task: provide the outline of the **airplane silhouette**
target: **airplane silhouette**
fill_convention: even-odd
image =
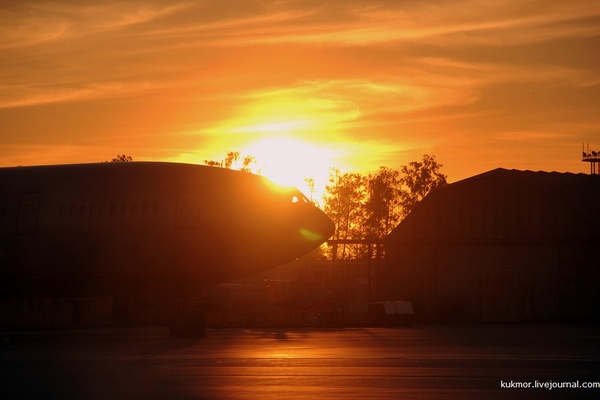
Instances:
[[[181,297],[192,296],[203,286],[221,283],[264,271],[293,260],[317,247],[332,235],[334,228],[332,221],[295,188],[282,188],[260,176],[244,172],[198,165],[155,162],[131,162],[0,168],[0,298],[124,296],[149,294]],[[190,322],[180,320],[172,324],[173,331]]]

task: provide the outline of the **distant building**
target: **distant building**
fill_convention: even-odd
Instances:
[[[428,320],[508,322],[534,320],[600,320],[600,175],[537,172],[497,169],[446,186],[429,194],[386,239],[386,262],[383,292],[386,298],[395,300],[404,299],[413,301],[416,316]]]
[[[309,255],[269,271],[231,283],[219,285],[213,288],[211,305],[206,308],[207,324],[212,327],[293,326],[335,326],[360,323],[365,320],[369,299],[368,264],[366,260],[337,261],[316,261]]]

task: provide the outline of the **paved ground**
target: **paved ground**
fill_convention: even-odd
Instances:
[[[0,398],[5,399],[217,399],[447,399],[556,399],[600,399],[600,389],[569,388],[531,389],[509,388],[514,385],[572,382],[600,382],[600,327],[584,325],[434,325],[400,329],[376,328],[329,330],[209,330],[207,338],[199,340],[168,339],[166,328],[111,329],[81,331],[0,333]]]

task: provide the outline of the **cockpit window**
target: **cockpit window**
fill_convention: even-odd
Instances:
[[[308,204],[309,201],[308,200],[304,195],[300,193],[297,193],[292,196],[292,203],[303,203]]]

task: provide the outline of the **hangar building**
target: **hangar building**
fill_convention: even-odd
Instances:
[[[383,296],[389,299],[404,299],[413,301],[416,315],[425,320],[506,322],[519,321],[600,321],[600,175],[537,172],[497,169],[443,187],[430,193],[386,238],[386,266],[381,277]]]

